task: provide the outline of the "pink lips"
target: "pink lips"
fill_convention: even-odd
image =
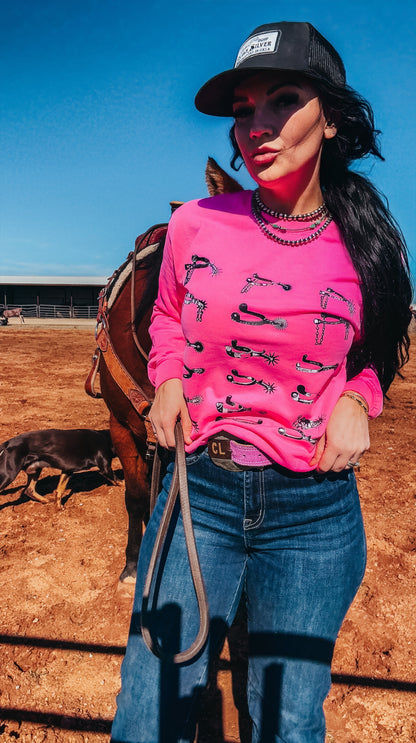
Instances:
[[[259,148],[259,149],[253,151],[250,156],[252,160],[255,164],[267,164],[273,162],[278,154],[279,154],[277,150],[263,149]]]

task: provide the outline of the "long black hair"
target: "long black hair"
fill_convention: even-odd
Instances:
[[[328,208],[339,228],[360,281],[363,303],[363,325],[362,340],[351,348],[347,361],[348,378],[355,376],[365,367],[372,366],[377,374],[385,394],[399,369],[408,361],[410,342],[408,332],[411,316],[412,291],[406,245],[401,231],[391,214],[386,201],[369,179],[350,169],[351,162],[369,156],[374,156],[383,160],[377,140],[379,132],[374,125],[374,115],[370,104],[350,87],[337,87],[324,81],[315,84],[327,122],[336,124],[337,136],[324,141],[320,172],[321,185]],[[237,163],[241,156],[232,126],[230,135],[233,151],[231,166],[238,171]]]

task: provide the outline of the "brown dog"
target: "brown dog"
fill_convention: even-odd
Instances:
[[[115,455],[109,430],[74,429],[70,430],[51,429],[22,433],[0,445],[0,491],[10,484],[23,469],[29,477],[23,493],[32,499],[43,503],[48,502],[46,498],[37,493],[35,488],[43,467],[55,468],[61,471],[59,482],[55,495],[56,503],[59,508],[71,474],[77,472],[97,467],[101,474],[113,484],[119,484],[111,467],[112,459]]]

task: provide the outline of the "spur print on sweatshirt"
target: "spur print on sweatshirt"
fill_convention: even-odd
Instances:
[[[154,308],[150,332],[153,343],[148,368],[150,381],[157,387],[169,378],[181,378],[193,426],[191,451],[205,443],[210,436],[223,430],[255,445],[273,460],[294,471],[307,471],[316,444],[340,395],[348,389],[366,398],[371,418],[382,411],[383,396],[377,376],[370,367],[353,379],[346,381],[346,357],[353,343],[360,342],[362,299],[357,275],[334,222],[314,241],[302,246],[281,246],[265,236],[251,217],[251,190],[186,203],[173,214],[169,226],[160,276],[159,293]]]

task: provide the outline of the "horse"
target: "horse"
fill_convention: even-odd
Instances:
[[[125,485],[125,504],[128,517],[128,533],[124,567],[119,578],[120,585],[134,584],[136,579],[137,562],[144,527],[149,517],[151,461],[148,456],[149,427],[146,423],[146,414],[154,397],[154,389],[147,376],[147,361],[151,343],[148,331],[154,302],[157,295],[159,274],[168,224],[164,223],[153,227],[136,239],[134,252],[130,253],[125,262],[114,272],[107,285],[100,294],[97,321],[97,334],[98,346],[93,358],[95,363],[85,384],[86,393],[96,396],[102,396],[110,413],[109,426],[114,447],[123,469]],[[219,166],[213,158],[208,158],[205,175],[209,196],[242,190],[241,186]],[[100,394],[94,390],[94,381],[98,372],[100,381]],[[172,210],[179,207],[182,202],[171,202]]]
[[[17,307],[19,308],[6,309],[0,310],[0,314],[7,320],[12,317],[19,317],[22,324],[23,323],[24,323],[23,311],[21,307]]]

